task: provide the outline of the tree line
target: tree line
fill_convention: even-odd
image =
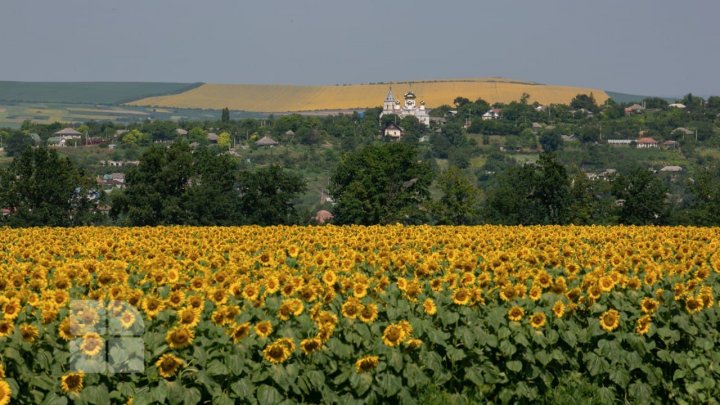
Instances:
[[[330,191],[335,203],[330,206],[336,224],[436,224],[469,225],[489,223],[512,225],[563,224],[693,225],[720,226],[720,166],[708,167],[688,181],[684,201],[672,201],[667,184],[655,173],[640,167],[603,178],[591,179],[581,172],[563,165],[554,153],[542,153],[537,162],[509,167],[496,175],[484,190],[458,167],[439,170],[431,160],[423,159],[417,146],[400,142],[384,143],[378,142],[344,154],[331,176]],[[297,199],[307,186],[304,178],[275,165],[249,170],[232,156],[209,148],[191,148],[186,142],[154,146],[144,152],[138,165],[127,173],[125,189],[109,198],[97,188],[92,178],[54,150],[43,148],[28,148],[0,173],[0,203],[3,209],[2,223],[11,226],[51,226],[116,225],[139,226],[170,225],[268,225],[308,223],[308,218],[296,211]]]

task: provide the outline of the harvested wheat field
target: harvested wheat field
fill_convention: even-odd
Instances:
[[[542,104],[569,103],[576,94],[592,94],[600,104],[609,98],[605,91],[598,89],[567,86],[548,85],[495,78],[482,79],[366,84],[318,86],[270,85],[224,84],[206,84],[179,94],[145,98],[128,104],[138,106],[158,106],[163,107],[219,109],[227,107],[233,110],[261,112],[287,112],[358,109],[381,106],[389,87],[392,86],[396,97],[401,98],[404,93],[410,89],[431,108],[446,104],[451,104],[456,97],[461,96],[472,100],[482,98],[491,103],[518,100],[524,92],[530,95],[530,102],[536,101]]]

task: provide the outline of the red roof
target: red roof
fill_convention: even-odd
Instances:
[[[650,137],[644,137],[639,139],[638,139],[637,143],[642,144],[656,144],[659,142]]]

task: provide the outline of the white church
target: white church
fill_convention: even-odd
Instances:
[[[383,111],[380,115],[380,117],[389,114],[394,114],[401,118],[408,116],[415,116],[419,122],[427,126],[431,125],[430,122],[429,110],[426,109],[424,101],[420,101],[419,107],[416,103],[416,95],[409,90],[404,96],[404,103],[401,105],[400,101],[395,99],[391,88],[390,87],[383,105]]]

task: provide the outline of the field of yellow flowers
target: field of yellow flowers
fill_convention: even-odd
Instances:
[[[580,400],[602,404],[614,401],[712,403],[720,397],[720,336],[717,307],[720,229],[635,227],[403,227],[313,227],[4,229],[0,235],[0,405],[11,403],[231,403],[329,402],[344,403],[441,401],[454,400],[509,402]]]

